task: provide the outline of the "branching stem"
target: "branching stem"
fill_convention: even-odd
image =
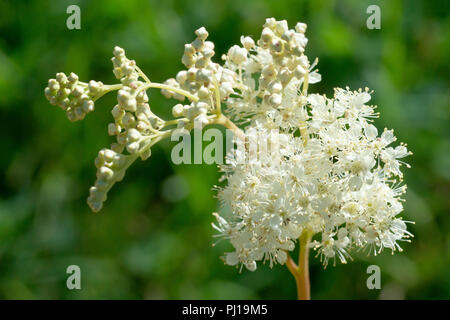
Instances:
[[[151,82],[142,87],[141,90],[146,90],[150,88],[157,88],[162,89],[180,94],[195,102],[199,100],[198,97],[195,96],[190,93],[189,92],[182,89],[159,83]]]

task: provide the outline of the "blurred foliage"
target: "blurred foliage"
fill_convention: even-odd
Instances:
[[[374,90],[374,103],[379,105],[381,118],[375,122],[378,128],[394,128],[399,140],[407,142],[414,155],[407,160],[413,167],[405,173],[408,188],[404,217],[417,223],[410,227],[415,236],[412,242],[404,244],[404,252],[391,256],[388,251],[377,257],[356,254],[354,263],[323,269],[317,259],[311,258],[312,295],[314,299],[359,299],[396,298],[417,299],[450,298],[449,223],[450,191],[449,69],[450,27],[449,1],[389,1],[365,0],[343,1],[263,1],[259,0],[139,1],[24,1],[2,0],[0,4],[0,151],[0,298],[11,299],[220,299],[235,298],[292,299],[296,295],[294,281],[285,267],[262,265],[253,273],[225,266],[219,258],[230,245],[222,241],[213,248],[212,212],[218,210],[212,187],[218,180],[217,167],[204,165],[173,165],[170,159],[171,143],[167,141],[154,148],[153,156],[146,162],[138,161],[128,172],[124,181],[114,187],[104,208],[99,214],[92,214],[85,203],[89,187],[95,179],[94,159],[99,149],[110,144],[106,128],[111,116],[108,110],[115,104],[115,94],[108,95],[97,104],[97,110],[81,122],[69,123],[63,112],[46,101],[43,92],[47,79],[59,72],[75,72],[84,80],[94,79],[114,84],[110,59],[114,45],[120,45],[153,80],[162,81],[173,76],[182,66],[180,61],[184,43],[192,42],[194,29],[205,25],[216,45],[216,60],[244,34],[258,38],[265,18],[287,19],[291,27],[299,20],[308,23],[308,57],[320,57],[319,68],[324,80],[310,89],[331,95],[335,86],[368,87]],[[65,286],[67,265],[78,264],[82,271],[82,290],[69,291]],[[382,290],[368,290],[366,269],[369,264],[378,264],[382,271]],[[66,9],[72,3],[81,7],[81,30],[68,30]],[[381,7],[381,30],[368,30],[366,9],[372,3]],[[159,92],[151,91],[151,107],[165,117],[170,114],[171,101],[163,99]]]

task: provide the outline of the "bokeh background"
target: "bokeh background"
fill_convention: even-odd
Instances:
[[[311,256],[312,299],[450,299],[449,229],[450,189],[449,71],[450,26],[448,1],[399,1],[395,0],[313,1],[210,0],[188,1],[161,0],[143,1],[24,1],[2,0],[0,7],[0,299],[292,299],[296,297],[294,280],[285,267],[260,265],[256,272],[242,271],[224,265],[219,257],[230,247],[225,241],[213,247],[212,213],[218,209],[212,186],[219,182],[215,165],[174,165],[170,160],[171,143],[167,141],[153,148],[153,155],[148,161],[138,161],[129,169],[125,179],[114,187],[104,208],[99,214],[92,214],[85,203],[89,188],[95,179],[94,159],[99,149],[111,143],[106,128],[111,116],[109,111],[115,102],[115,94],[109,94],[98,102],[96,111],[80,122],[70,123],[63,112],[46,101],[43,92],[47,79],[59,72],[76,72],[84,82],[93,79],[115,84],[110,60],[114,45],[120,45],[154,81],[164,81],[183,67],[180,61],[185,43],[191,42],[198,27],[205,26],[216,45],[216,60],[243,35],[259,37],[265,18],[287,19],[292,28],[297,21],[307,22],[308,52],[310,58],[318,57],[322,82],[311,87],[311,91],[331,94],[336,86],[358,88],[367,86],[374,90],[373,100],[382,114],[375,124],[380,129],[393,127],[400,141],[407,142],[414,155],[407,160],[413,167],[404,174],[408,188],[404,217],[417,223],[409,226],[416,237],[403,245],[405,251],[392,256],[388,250],[376,258],[356,253],[354,263],[324,268]],[[163,98],[158,91],[150,91],[151,109],[168,118],[173,102]],[[72,264],[81,266],[82,290],[66,289],[66,267]],[[382,290],[368,290],[366,268],[372,264],[380,266],[382,273]],[[66,9],[72,3],[81,7],[81,30],[68,30]],[[372,3],[381,7],[381,30],[368,30],[366,9]]]

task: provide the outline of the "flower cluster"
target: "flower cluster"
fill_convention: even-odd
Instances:
[[[255,270],[257,261],[284,264],[289,259],[288,252],[294,249],[296,241],[304,234],[315,236],[309,246],[315,248],[326,266],[329,259],[347,261],[350,249],[369,247],[375,254],[385,248],[401,250],[397,242],[411,236],[399,214],[403,211],[401,195],[407,190],[402,184],[402,158],[410,154],[405,145],[391,146],[396,139],[392,130],[385,130],[380,134],[371,122],[378,116],[374,106],[366,104],[372,99],[370,90],[336,89],[332,99],[322,95],[308,93],[308,86],[322,79],[316,68],[317,58],[312,64],[304,52],[308,41],[305,36],[306,24],[298,23],[294,29],[289,29],[287,22],[266,19],[260,38],[256,41],[247,35],[240,38],[241,45],[234,45],[222,56],[223,64],[213,62],[214,44],[207,40],[208,32],[203,27],[195,31],[196,39],[185,46],[182,62],[186,68],[163,83],[152,82],[133,61],[127,58],[122,48],[114,47],[113,71],[120,84],[108,85],[93,80],[88,83],[80,82],[75,74],[58,73],[55,79],[50,79],[45,94],[49,101],[65,110],[70,121],[83,119],[86,114],[94,109],[94,102],[109,91],[117,90],[117,103],[111,110],[114,121],[108,125],[108,133],[116,138],[109,148],[100,150],[96,160],[97,178],[88,198],[88,204],[94,212],[101,209],[111,187],[123,178],[126,170],[137,158],[148,159],[154,144],[178,130],[191,130],[196,125],[220,124],[232,130],[241,141],[240,147],[228,154],[226,164],[221,166],[227,185],[219,190],[219,199],[231,208],[233,214],[227,218],[215,213],[218,222],[214,228],[233,245],[234,251],[225,254],[225,262],[230,265],[244,265],[250,270]],[[151,111],[146,90],[157,87],[165,97],[179,100],[172,108],[173,120],[163,120]],[[264,140],[273,151],[268,157],[259,145],[256,150],[250,146],[251,141]],[[226,115],[245,126],[242,132]],[[270,134],[274,131],[278,133],[277,140]],[[243,156],[250,161],[236,161]]]
[[[102,82],[91,81],[88,83],[81,82],[76,74],[72,73],[68,76],[63,73],[56,73],[56,79],[51,79],[48,81],[48,85],[45,89],[45,95],[51,104],[56,105],[66,111],[67,116],[70,121],[82,120],[86,114],[94,110],[94,104],[95,100],[102,96],[109,88],[104,86]]]
[[[151,146],[168,134],[159,130],[164,127],[165,122],[152,112],[148,103],[149,99],[146,90],[150,85],[150,81],[136,65],[135,61],[127,58],[123,49],[115,46],[112,60],[114,68],[113,73],[122,84],[117,94],[117,103],[111,111],[114,121],[108,125],[108,134],[116,137],[116,142],[111,144],[111,149],[101,149],[95,162],[97,169],[97,179],[90,189],[90,194],[87,202],[94,212],[100,211],[107,197],[107,193],[114,183],[123,179],[126,169],[139,157],[145,161],[151,154]],[[122,154],[125,148],[129,155]],[[142,77],[144,81],[138,80]]]
[[[219,65],[211,60],[214,55],[214,43],[207,41],[208,33],[204,27],[195,31],[196,39],[191,43],[185,45],[182,62],[188,70],[183,70],[177,73],[176,77],[168,79],[165,84],[176,88],[180,88],[189,92],[197,98],[189,105],[176,104],[172,110],[173,117],[185,117],[185,119],[178,122],[178,128],[192,129],[195,123],[204,126],[212,122],[210,116],[220,114],[221,110],[221,102],[225,100],[234,92],[233,88],[237,85],[237,73]],[[177,93],[162,89],[162,93],[168,98],[183,99],[184,97]]]
[[[127,58],[122,48],[116,47],[114,50],[114,56],[112,59],[114,67],[114,73],[123,85],[117,95],[117,105],[114,106],[111,112],[115,121],[107,126],[109,135],[116,136],[117,142],[110,147],[116,152],[122,152],[124,148],[131,154],[135,154],[142,149],[144,143],[149,136],[156,133],[164,125],[164,121],[152,113],[148,103],[149,99],[145,90],[146,82],[139,81],[139,76],[135,62]],[[146,154],[139,154],[144,161],[149,156],[150,148]]]
[[[300,122],[306,119],[306,115],[301,107],[306,103],[305,97],[295,103],[290,99],[303,82],[314,83],[320,81],[321,77],[314,69],[315,63],[311,64],[304,52],[308,40],[305,36],[306,27],[305,23],[297,23],[294,29],[289,29],[286,20],[280,21],[271,18],[266,20],[261,36],[256,45],[250,37],[241,37],[242,47],[235,46],[231,48],[226,59],[225,66],[239,74],[237,90],[226,102],[228,112],[238,121],[261,120],[272,119],[272,128],[296,128]],[[245,54],[245,58],[236,59],[237,53]]]
[[[97,179],[94,185],[90,189],[90,194],[87,201],[92,211],[96,212],[102,209],[103,203],[107,198],[107,193],[114,183],[123,179],[127,167],[130,161],[130,156],[121,154],[109,149],[101,149],[99,152],[95,162],[97,169]]]
[[[295,243],[303,232],[315,236],[309,246],[316,249],[325,266],[330,258],[345,263],[350,258],[349,249],[369,247],[376,254],[384,248],[402,250],[397,242],[411,236],[399,214],[403,209],[401,195],[406,191],[406,186],[400,186],[402,175],[400,168],[403,163],[400,159],[410,154],[405,145],[390,146],[396,140],[392,130],[386,130],[380,135],[371,121],[378,116],[373,106],[367,104],[371,98],[369,90],[352,91],[348,89],[336,89],[333,98],[307,92],[308,84],[320,80],[320,76],[312,70],[304,53],[306,42],[304,35],[305,24],[297,24],[295,30],[288,30],[286,22],[267,19],[260,39],[245,63],[236,66],[231,59],[227,59],[227,64],[231,69],[238,68],[242,79],[241,93],[236,97],[229,98],[226,105],[238,121],[247,121],[246,132],[247,141],[258,135],[269,139],[271,130],[280,132],[276,150],[272,154],[272,162],[251,154],[252,148],[236,149],[228,155],[227,164],[221,166],[227,185],[219,190],[219,200],[231,208],[232,216],[227,218],[215,214],[218,222],[212,226],[220,232],[220,236],[230,241],[235,250],[226,254],[224,260],[228,265],[244,265],[250,270],[256,270],[256,261],[285,264],[288,251],[295,249]],[[237,161],[243,150],[251,161]],[[258,77],[259,85],[253,81],[255,72]]]
[[[90,189],[90,194],[87,200],[89,206],[95,212],[100,211],[107,197],[107,193],[113,185],[124,177],[125,170],[139,157],[145,161],[151,154],[151,147],[160,140],[170,135],[170,131],[161,130],[167,123],[152,112],[148,103],[147,89],[155,86],[139,68],[134,61],[127,58],[123,49],[119,47],[114,47],[112,62],[114,67],[113,72],[121,84],[107,85],[92,80],[88,83],[81,82],[75,74],[71,73],[68,78],[64,73],[58,73],[55,79],[50,79],[48,86],[45,90],[45,94],[50,103],[57,105],[66,110],[69,120],[73,121],[83,119],[87,112],[94,111],[94,102],[109,91],[117,90],[117,103],[110,111],[115,121],[108,124],[108,134],[116,137],[116,141],[111,144],[110,148],[100,150],[95,162],[97,169],[97,178],[94,184]],[[124,154],[125,150],[129,154]]]

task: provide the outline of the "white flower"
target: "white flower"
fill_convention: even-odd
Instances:
[[[285,22],[268,19],[257,43],[249,54],[247,62],[240,66],[236,63],[224,64],[240,75],[234,87],[239,89],[238,97],[230,96],[225,102],[228,110],[237,121],[247,122],[246,135],[249,146],[260,137],[268,141],[271,130],[278,130],[283,142],[275,154],[264,155],[250,147],[233,150],[227,157],[226,164],[221,166],[227,184],[219,190],[219,200],[231,208],[232,214],[227,219],[216,214],[220,227],[216,227],[222,237],[229,240],[235,250],[226,254],[225,263],[232,265],[241,264],[253,272],[257,261],[269,261],[270,267],[275,263],[285,264],[287,257],[286,251],[292,251],[302,231],[307,230],[318,236],[311,246],[318,251],[325,266],[331,258],[345,263],[351,258],[349,252],[353,248],[371,247],[374,254],[385,248],[393,250],[401,249],[397,242],[409,237],[405,222],[397,217],[402,210],[400,199],[407,187],[396,187],[395,178],[402,179],[400,159],[410,154],[405,145],[388,147],[395,139],[392,131],[385,130],[378,138],[378,130],[370,121],[378,116],[374,106],[368,105],[371,95],[368,89],[355,91],[337,88],[332,98],[316,94],[307,94],[303,85],[318,82],[321,78],[303,53],[307,40],[304,36],[306,25],[298,24],[295,30],[289,30]],[[259,87],[252,80],[256,75]],[[228,52],[235,54],[236,46]]]
[[[347,263],[350,249],[367,247],[375,254],[385,248],[400,250],[399,242],[411,236],[399,215],[403,209],[401,196],[407,189],[397,183],[402,180],[401,165],[410,166],[401,160],[410,154],[405,144],[392,145],[396,140],[392,130],[385,129],[380,136],[372,121],[378,117],[374,106],[370,105],[371,93],[368,89],[353,91],[336,87],[333,97],[308,93],[308,86],[322,80],[316,69],[317,58],[312,64],[304,52],[308,41],[305,35],[307,24],[299,23],[291,30],[286,22],[268,18],[263,26],[260,38],[255,42],[251,37],[240,37],[242,47],[234,44],[223,57],[223,65],[213,62],[214,44],[207,40],[208,32],[203,27],[195,31],[196,38],[184,47],[182,62],[186,68],[162,84],[151,81],[137,66],[135,61],[127,58],[122,48],[114,47],[113,71],[120,84],[104,85],[98,81],[81,82],[75,74],[58,73],[55,79],[50,79],[45,94],[49,101],[65,110],[70,121],[80,120],[94,109],[94,102],[109,91],[118,90],[117,103],[111,110],[114,121],[108,125],[108,133],[117,139],[108,149],[101,149],[96,160],[97,179],[90,191],[88,203],[93,211],[100,211],[111,187],[123,178],[126,170],[137,158],[146,159],[150,156],[152,146],[175,131],[188,132],[196,125],[223,124],[237,132],[242,141],[235,150],[230,152],[221,168],[226,185],[219,189],[219,200],[231,209],[231,216],[225,217],[215,214],[218,223],[212,225],[221,237],[229,240],[235,250],[225,253],[225,264],[243,266],[254,272],[259,261],[284,264],[302,232],[315,235],[311,247],[315,249],[325,265],[332,259]],[[164,97],[190,102],[173,104],[172,113],[176,119],[164,121],[151,111],[146,92],[148,88],[160,88]],[[241,124],[245,124],[244,132],[239,131],[225,114]]]

